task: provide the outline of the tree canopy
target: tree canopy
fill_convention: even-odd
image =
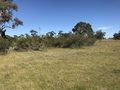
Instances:
[[[89,23],[84,22],[80,22],[76,24],[72,30],[73,32],[78,33],[85,36],[89,36],[94,34],[92,27]]]
[[[14,0],[0,0],[0,33],[2,37],[5,37],[5,34],[6,28],[12,28],[13,29],[19,25],[23,25],[23,22],[19,19],[18,18],[13,16],[13,12],[16,11],[18,11],[18,7],[17,6],[13,1]]]
[[[115,40],[120,40],[120,30],[119,32],[114,34],[113,37]]]
[[[97,39],[104,39],[105,34],[106,33],[101,31],[103,30],[98,30],[97,32],[96,30],[95,37]]]

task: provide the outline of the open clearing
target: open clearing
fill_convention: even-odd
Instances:
[[[62,49],[54,48],[43,51],[22,52],[12,52],[7,55],[3,56],[2,54],[0,57],[0,90],[120,90],[120,41],[108,40],[104,40],[106,41],[97,41],[94,46],[86,47],[79,49]]]

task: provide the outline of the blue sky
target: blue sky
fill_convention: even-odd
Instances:
[[[64,30],[62,31],[67,32],[71,31],[75,24],[81,21],[87,22],[91,24],[94,31],[101,29],[102,29],[102,31],[106,32],[106,37],[112,37],[113,33],[118,32],[120,29],[120,0],[14,0],[15,3],[17,3],[19,9],[18,10],[14,15],[24,21],[24,25],[22,26],[17,27],[15,30],[9,30],[8,29],[7,34],[12,35],[18,35],[22,34],[29,33],[30,30],[33,29],[37,30],[39,33],[44,34],[47,32],[52,31],[59,32],[57,31]]]

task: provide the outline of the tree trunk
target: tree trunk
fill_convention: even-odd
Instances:
[[[5,32],[7,31],[5,30],[0,30],[0,35],[2,38],[6,38]]]

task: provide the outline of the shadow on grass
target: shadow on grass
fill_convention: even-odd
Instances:
[[[114,69],[113,68],[112,73],[116,74],[120,74],[120,69]]]
[[[67,89],[70,90],[86,90],[86,86],[80,86],[82,85],[78,86],[80,85],[75,85],[74,87]]]

